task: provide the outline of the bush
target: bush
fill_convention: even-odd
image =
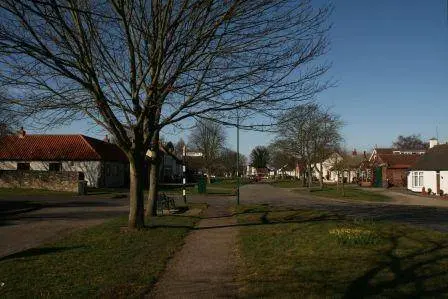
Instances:
[[[440,190],[439,193],[440,196],[443,196],[444,195],[444,191],[442,190]]]
[[[428,188],[428,195],[431,195],[432,193],[432,189],[430,188]]]

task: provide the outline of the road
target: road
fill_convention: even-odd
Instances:
[[[421,226],[434,229],[441,231],[448,232],[448,207],[447,203],[432,203],[430,199],[419,199],[410,198],[408,203],[402,198],[396,202],[384,203],[365,202],[350,200],[345,201],[326,198],[318,198],[306,194],[293,192],[288,189],[277,188],[267,184],[252,184],[243,186],[240,192],[242,204],[249,204],[266,203],[276,207],[299,208],[305,208],[323,210],[327,210],[338,214],[355,217],[362,217],[383,220],[394,221]],[[426,202],[432,206],[422,205]]]
[[[125,215],[128,211],[128,198],[104,198],[92,196],[83,197],[59,196],[17,196],[9,198],[0,198],[0,258],[24,250],[58,239],[74,230],[99,224],[110,218]],[[275,206],[296,209],[306,208],[311,209],[326,210],[343,215],[401,222],[448,232],[448,202],[436,201],[431,202],[427,199],[409,198],[409,201],[401,195],[401,199],[391,203],[370,203],[364,202],[335,200],[326,198],[318,198],[305,194],[292,192],[287,189],[276,188],[266,184],[244,185],[241,189],[241,204],[256,204],[265,203]],[[201,202],[208,202],[213,206],[220,206],[221,210],[235,203],[234,198],[225,196],[221,197],[212,197],[197,196],[188,198],[190,201]],[[418,205],[425,203],[435,205],[431,206]]]
[[[53,195],[49,196],[10,196],[6,197],[0,198],[0,258],[21,251],[49,242],[56,240],[75,230],[99,224],[110,218],[125,215],[128,211],[128,198],[112,199],[89,196],[83,197],[62,195],[60,196]]]

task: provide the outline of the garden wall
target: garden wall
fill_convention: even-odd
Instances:
[[[79,177],[78,172],[64,172],[42,171],[28,171],[6,170],[0,170],[0,188],[18,188],[41,189],[52,190],[57,191],[78,192],[78,179]]]

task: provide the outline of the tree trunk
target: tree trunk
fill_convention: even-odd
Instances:
[[[312,185],[312,181],[313,177],[312,172],[312,167],[311,163],[308,163],[308,188],[311,189]]]
[[[211,182],[211,177],[210,170],[209,168],[205,168],[206,174],[207,172],[206,180],[207,184],[210,184]]]
[[[153,159],[151,160],[149,170],[149,188],[147,204],[146,213],[147,216],[157,216],[157,208],[158,188],[159,184],[158,183],[159,171],[159,167],[160,165],[158,155],[159,157],[159,153],[156,153],[157,156],[155,160]]]
[[[130,161],[130,203],[129,218],[128,227],[132,229],[139,229],[144,227],[144,177],[143,173],[144,167],[144,156],[139,154],[134,154]]]
[[[322,191],[324,186],[323,179],[323,161],[322,163],[321,161],[319,170],[320,178],[319,182],[320,184],[320,188]]]
[[[153,145],[151,150],[152,154],[149,167],[149,186],[147,203],[146,212],[146,216],[157,216],[157,210],[158,188],[159,184],[158,184],[160,160],[159,137],[157,133],[152,142]]]

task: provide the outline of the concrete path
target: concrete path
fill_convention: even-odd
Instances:
[[[237,297],[237,285],[234,280],[237,264],[237,254],[236,249],[238,229],[236,225],[236,219],[230,215],[229,208],[233,202],[233,198],[220,197],[205,199],[210,205],[201,221],[197,225],[196,229],[187,236],[183,247],[168,264],[164,273],[148,297],[153,298],[228,298]]]

